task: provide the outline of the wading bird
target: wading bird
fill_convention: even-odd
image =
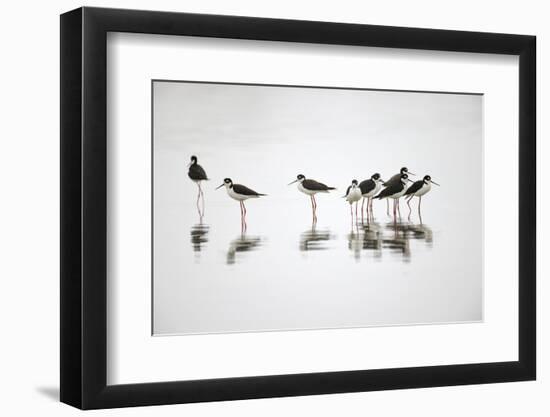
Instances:
[[[370,179],[362,181],[359,185],[363,199],[362,206],[362,222],[363,220],[364,208],[365,198],[367,201],[367,219],[371,218],[374,220],[372,205],[372,201],[374,196],[379,192],[381,187],[384,182],[381,178],[380,173],[374,173]],[[370,217],[368,216],[370,212]]]
[[[343,196],[350,205],[350,211],[352,223],[353,225],[353,210],[352,208],[354,202],[355,204],[355,218],[357,223],[357,210],[358,202],[362,197],[361,190],[359,187],[358,182],[355,178],[347,189],[345,195]]]
[[[201,187],[201,182],[207,180],[208,180],[206,173],[202,166],[197,163],[197,156],[191,156],[191,161],[188,166],[188,175],[191,180],[196,183],[198,187],[197,203],[197,209],[199,213],[201,220],[204,215],[204,211],[205,207],[204,202],[204,194]],[[202,211],[199,203],[202,197]]]
[[[315,198],[315,194],[322,192],[322,193],[326,193],[336,188],[330,187],[324,184],[311,179],[306,179],[304,175],[300,174],[296,176],[298,178],[287,185],[290,185],[298,182],[297,187],[299,191],[310,196],[312,207],[313,221],[316,222],[317,220],[316,212],[317,204]]]
[[[389,180],[384,183],[384,186],[387,187],[391,186],[392,184],[399,183],[401,180],[401,175],[405,174],[414,176],[415,174],[409,171],[407,167],[401,167],[400,172],[392,176]],[[399,215],[399,217],[401,217],[399,204],[399,201],[397,201],[397,208]],[[390,216],[389,211],[389,199],[387,202],[387,215]]]
[[[266,194],[262,194],[255,191],[243,185],[239,184],[234,184],[230,178],[225,178],[223,183],[215,189],[218,189],[225,186],[228,195],[233,199],[239,201],[241,210],[241,224],[242,230],[246,230],[246,208],[244,204],[244,201],[251,198],[258,198],[262,196],[266,196]]]
[[[425,175],[423,179],[415,182],[406,190],[405,195],[407,199],[408,196],[407,204],[409,208],[409,212],[408,219],[410,221],[412,209],[410,203],[413,197],[418,197],[418,213],[420,222],[422,225],[421,208],[421,197],[431,190],[431,183],[438,186],[440,185],[432,180],[430,175]]]
[[[377,195],[378,196],[373,197],[379,199],[390,198],[394,200],[393,211],[394,225],[397,221],[397,209],[398,199],[403,196],[406,191],[406,182],[413,182],[409,179],[407,174],[401,174],[398,182],[395,182],[384,189]]]

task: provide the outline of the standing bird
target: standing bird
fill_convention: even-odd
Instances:
[[[358,182],[355,178],[347,189],[345,195],[343,196],[350,205],[350,211],[352,223],[353,226],[353,211],[352,207],[354,202],[356,204],[355,217],[357,222],[357,210],[358,202],[362,197],[361,190],[359,187]]]
[[[395,182],[384,189],[377,195],[378,196],[373,197],[379,199],[390,198],[394,200],[393,210],[394,224],[396,223],[397,215],[397,202],[400,197],[403,196],[407,189],[405,184],[408,182],[413,182],[409,179],[407,174],[401,174],[398,182]]]
[[[421,209],[421,197],[431,190],[431,183],[438,186],[440,185],[432,180],[430,175],[425,175],[423,179],[415,182],[409,187],[405,193],[405,196],[408,196],[407,204],[409,207],[409,211],[408,220],[410,221],[412,209],[410,203],[413,197],[419,197],[418,208],[418,213],[421,225],[422,224]]]
[[[362,221],[364,212],[363,209],[366,198],[367,201],[367,219],[371,218],[374,219],[372,207],[372,200],[375,195],[379,192],[381,187],[384,182],[381,178],[380,173],[374,173],[370,179],[362,181],[359,185],[363,199],[362,206]],[[370,217],[368,216],[370,211]]]
[[[299,191],[310,196],[312,206],[313,220],[314,224],[317,220],[316,212],[317,204],[315,198],[315,194],[322,192],[325,193],[335,189],[334,187],[330,187],[324,184],[311,179],[307,179],[304,175],[301,174],[297,175],[297,179],[287,185],[290,185],[298,182],[297,187]]]
[[[394,175],[387,181],[384,184],[385,187],[388,187],[395,183],[399,183],[401,179],[401,175],[403,174],[412,175],[414,176],[415,174],[409,171],[407,167],[401,167],[400,172]],[[390,216],[389,211],[389,201],[387,201],[387,215]],[[399,200],[397,203],[397,209],[399,212],[399,216],[401,217],[400,213]]]
[[[218,189],[225,186],[227,193],[231,198],[240,202],[241,214],[241,226],[243,231],[247,230],[246,229],[246,208],[244,204],[244,201],[251,198],[258,198],[262,196],[266,196],[266,194],[257,193],[257,192],[243,185],[239,184],[234,184],[230,178],[225,178],[223,183],[215,189]]]
[[[188,166],[188,175],[191,180],[196,183],[198,187],[197,204],[197,209],[199,213],[201,220],[204,215],[204,194],[201,187],[201,181],[208,180],[206,173],[202,166],[197,163],[197,156],[191,156],[191,161]],[[202,196],[202,212],[199,203]]]

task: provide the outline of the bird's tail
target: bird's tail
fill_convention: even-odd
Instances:
[[[267,194],[258,193],[255,195],[260,196],[267,196]]]
[[[334,187],[327,187],[327,190],[331,191],[332,190],[336,190],[336,188]]]

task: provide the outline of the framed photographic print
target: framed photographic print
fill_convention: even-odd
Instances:
[[[61,401],[85,409],[533,380],[536,374],[536,334],[535,37],[529,36],[241,17],[94,8],[83,8],[61,15]]]

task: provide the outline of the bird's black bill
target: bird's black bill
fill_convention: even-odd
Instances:
[[[217,187],[216,186],[216,190],[224,186],[223,182],[222,184]]]
[[[416,176],[416,174],[409,171],[407,171],[407,174],[411,175]]]
[[[437,183],[432,180],[430,182],[438,186],[439,186],[441,185]]]
[[[295,180],[290,183],[286,185],[291,185],[297,182],[299,180]]]

